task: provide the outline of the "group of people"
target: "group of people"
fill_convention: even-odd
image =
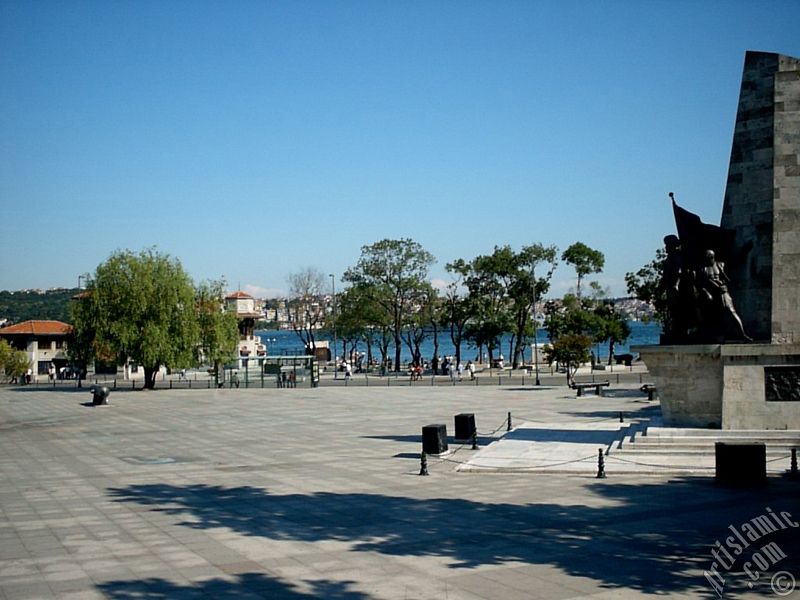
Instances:
[[[434,375],[439,374],[444,375],[448,375],[452,381],[462,381],[465,371],[467,372],[471,381],[475,380],[475,365],[473,361],[469,360],[466,365],[450,356],[445,356],[440,364],[435,358],[430,367]],[[410,365],[409,370],[412,381],[420,379],[428,365],[424,366],[420,363]]]

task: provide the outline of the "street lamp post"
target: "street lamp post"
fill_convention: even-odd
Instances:
[[[332,284],[333,317],[333,350],[332,355],[334,366],[334,379],[338,379],[338,373],[336,357],[337,340],[336,333],[336,305],[335,282],[335,278],[333,274],[329,274]]]

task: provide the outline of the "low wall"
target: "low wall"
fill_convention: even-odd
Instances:
[[[681,427],[739,429],[800,429],[800,345],[764,344],[717,344],[711,345],[655,346],[638,346],[633,348],[646,364],[652,380],[658,388],[664,422],[666,426]]]

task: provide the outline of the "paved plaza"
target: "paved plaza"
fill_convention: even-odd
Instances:
[[[786,524],[747,543],[736,563],[726,568],[718,562],[714,584],[704,576],[732,531],[764,515],[785,513],[800,521],[800,483],[773,472],[763,489],[734,489],[714,485],[711,472],[682,475],[656,468],[620,469],[609,459],[606,479],[597,479],[594,456],[620,428],[619,412],[627,423],[657,418],[657,403],[647,401],[635,382],[611,385],[607,397],[581,396],[563,386],[342,386],[329,383],[322,388],[112,391],[109,406],[93,407],[87,390],[2,387],[0,396],[0,599],[224,599],[255,598],[288,599],[506,600],[548,598],[717,597],[767,598],[800,597],[791,587],[792,577],[800,579],[800,529]],[[450,454],[428,460],[429,477],[420,476],[421,427],[435,423],[447,423]],[[481,452],[490,457],[507,434],[539,468],[481,468]],[[452,441],[454,414],[475,413],[480,449]],[[565,471],[554,464],[574,455],[586,467]],[[513,432],[507,433],[508,412],[512,414]]]

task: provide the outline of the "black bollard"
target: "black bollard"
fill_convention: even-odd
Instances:
[[[511,411],[508,412],[507,423],[507,431],[511,431],[512,427]]]
[[[606,478],[604,463],[603,449],[599,447],[598,454],[598,470],[596,478]]]
[[[429,475],[427,467],[427,457],[424,451],[420,455],[420,464],[421,466],[419,474],[421,476],[427,476]]]
[[[624,423],[624,419],[623,414],[622,412],[619,412],[619,423]]]
[[[793,479],[798,479],[797,449],[796,448],[791,448],[791,460],[790,469],[788,475]]]
[[[477,431],[473,431],[472,438],[472,450],[477,450],[478,448],[477,435]]]

